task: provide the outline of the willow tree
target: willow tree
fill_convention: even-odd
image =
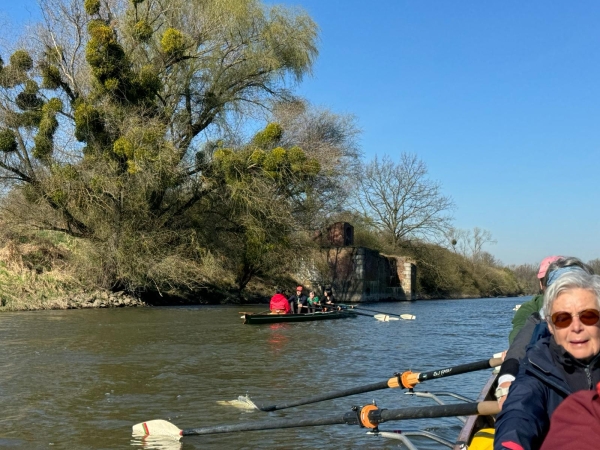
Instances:
[[[35,226],[54,229],[91,242],[102,256],[97,259],[111,283],[145,287],[195,280],[194,266],[204,249],[199,245],[191,211],[209,196],[219,184],[210,178],[210,163],[201,149],[207,137],[218,133],[233,117],[288,95],[288,88],[309,72],[316,54],[316,25],[305,13],[280,7],[268,7],[255,0],[42,0],[44,23],[30,40],[32,48],[18,48],[0,68],[0,179],[8,186],[21,192],[32,210],[44,211]]]

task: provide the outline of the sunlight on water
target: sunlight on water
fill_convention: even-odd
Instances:
[[[263,420],[296,419],[342,416],[354,407],[376,401],[380,407],[389,409],[433,404],[432,400],[403,395],[401,389],[387,389],[268,413],[256,409],[250,397],[259,404],[276,404],[387,380],[397,372],[434,370],[485,359],[506,348],[514,304],[526,302],[527,298],[428,301],[378,304],[372,308],[391,314],[414,314],[417,319],[383,322],[361,315],[357,319],[254,326],[240,324],[238,307],[187,307],[5,313],[0,318],[0,336],[3,342],[2,367],[0,374],[0,407],[2,411],[0,445],[32,450],[53,448],[96,449],[138,448],[163,450],[285,448],[397,448],[399,443],[367,435],[357,426],[340,425],[183,437],[181,442],[150,437],[132,439],[132,425],[153,419],[166,419],[181,429],[250,423]],[[485,371],[428,381],[414,388],[423,391],[451,391],[475,399],[490,372]],[[409,420],[381,425],[381,430],[427,430],[454,442],[462,424],[453,417],[442,419]],[[422,438],[414,438],[418,449],[432,450],[442,447]],[[247,308],[259,312],[260,306]]]

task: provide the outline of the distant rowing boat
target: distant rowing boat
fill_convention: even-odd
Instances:
[[[330,320],[356,317],[356,315],[353,311],[345,310],[340,311],[320,312],[301,314],[257,314],[247,313],[243,314],[244,324],[265,324],[291,322],[303,322],[321,320]]]

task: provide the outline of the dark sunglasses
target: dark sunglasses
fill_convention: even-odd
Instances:
[[[582,311],[577,314],[573,315],[567,312],[557,312],[551,315],[551,320],[556,328],[566,328],[570,326],[573,320],[573,316],[578,316],[580,321],[585,325],[590,326],[596,325],[600,319],[600,312],[595,309],[587,309]]]

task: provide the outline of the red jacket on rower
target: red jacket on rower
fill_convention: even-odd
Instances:
[[[288,301],[286,297],[278,290],[276,294],[271,298],[270,303],[270,308],[271,312],[276,312],[286,314],[290,314],[290,306]]]
[[[576,392],[568,396],[557,408],[551,418],[549,431],[542,445],[541,450],[562,450],[566,449],[589,450],[597,450],[600,446],[600,382],[594,391],[585,390]]]

